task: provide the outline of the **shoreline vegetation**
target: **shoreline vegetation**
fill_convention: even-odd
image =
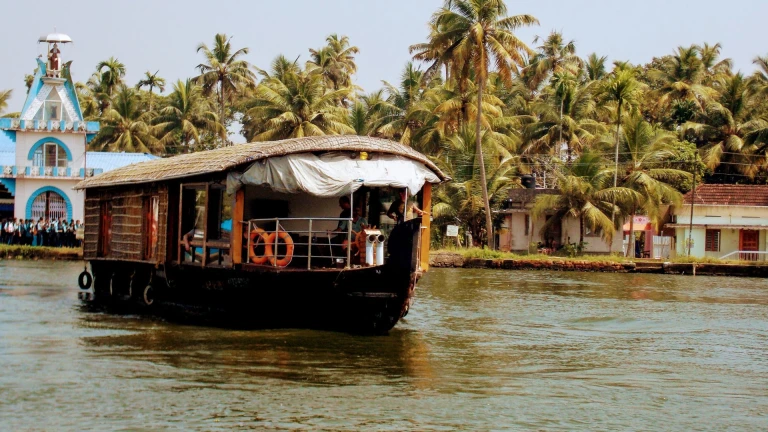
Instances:
[[[648,259],[633,259],[615,255],[589,255],[570,257],[535,254],[523,255],[477,248],[468,249],[441,249],[430,252],[430,266],[436,268],[480,268],[514,270],[540,270],[594,272],[651,273],[694,275],[768,277],[768,263],[756,263],[706,258],[682,257],[664,261]],[[61,260],[75,261],[83,258],[82,248],[71,248],[37,247],[13,245],[0,245],[0,260]]]
[[[768,264],[708,258],[681,257],[668,260],[632,259],[617,255],[589,255],[570,257],[535,254],[523,255],[477,248],[468,249],[440,249],[430,253],[430,266],[437,268],[480,268],[514,270],[541,270],[564,271],[597,272],[646,273],[695,275],[759,277],[768,277]]]
[[[37,260],[41,259],[56,260],[79,260],[83,258],[83,252],[81,247],[69,248],[71,247],[55,247],[39,246],[17,245],[4,245],[0,244],[0,260]]]

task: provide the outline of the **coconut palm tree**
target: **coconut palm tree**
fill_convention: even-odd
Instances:
[[[656,111],[667,109],[674,101],[685,101],[695,106],[698,111],[703,111],[705,104],[715,96],[715,91],[704,83],[707,76],[707,66],[712,66],[703,62],[701,58],[701,48],[695,45],[688,47],[678,47],[674,55],[664,57],[659,68],[648,71],[648,77],[658,83],[658,88],[654,90],[653,96],[656,101]],[[712,53],[708,53],[707,62],[711,61]]]
[[[602,96],[606,101],[615,103],[616,109],[615,160],[614,183],[615,188],[617,185],[617,180],[619,148],[620,128],[622,120],[622,115],[625,108],[633,109],[637,107],[641,98],[641,85],[637,80],[633,69],[617,67],[612,73],[604,84],[602,90]]]
[[[347,96],[351,91],[347,88],[332,90],[327,89],[323,75],[317,70],[310,72],[303,71],[286,75],[282,80],[274,77],[266,78],[254,89],[253,94],[244,104],[245,108],[244,128],[247,141],[267,141],[299,137],[338,134],[354,134],[355,130],[347,124],[348,111],[336,103]]]
[[[313,49],[309,50],[311,60],[307,62],[306,68],[308,72],[316,69],[320,70],[329,87],[335,90],[352,86],[352,76],[356,73],[357,69],[355,61],[355,55],[359,53],[359,48],[355,46],[351,46],[347,36],[340,36],[336,34],[331,34],[326,39],[327,45],[317,50]]]
[[[443,7],[432,16],[433,32],[428,43],[411,46],[411,52],[416,52],[414,59],[432,61],[434,66],[447,62],[452,77],[456,77],[459,83],[466,83],[473,75],[477,86],[476,141],[477,160],[480,164],[481,183],[485,202],[486,224],[489,240],[489,246],[493,248],[493,227],[487,185],[481,139],[482,115],[482,101],[490,64],[494,65],[500,78],[508,84],[512,83],[512,75],[525,61],[525,55],[533,55],[531,49],[523,42],[515,36],[514,31],[524,26],[538,24],[538,20],[530,15],[507,16],[507,9],[503,0],[446,0]]]
[[[102,61],[96,67],[100,85],[103,91],[111,97],[113,93],[123,82],[126,71],[125,65],[114,57],[110,57],[108,60]]]
[[[585,63],[585,68],[587,76],[590,81],[595,81],[603,79],[607,74],[606,65],[607,57],[605,56],[600,57],[595,53],[590,54]]]
[[[148,71],[145,72],[145,77],[137,83],[136,88],[140,89],[143,87],[149,87],[149,112],[153,112],[153,89],[158,88],[161,92],[165,91],[166,82],[164,78],[158,76],[159,71],[157,71],[153,74]]]
[[[2,113],[6,108],[7,110],[8,102],[12,95],[12,90],[8,89],[10,90],[6,90],[0,91],[0,113]]]
[[[141,100],[135,90],[124,86],[120,86],[110,109],[101,119],[101,130],[90,144],[91,148],[109,151],[138,152],[149,152],[157,154],[162,153],[162,148],[154,134],[154,129],[151,125],[150,120],[151,115],[141,109]]]
[[[203,94],[202,88],[192,80],[188,79],[184,81],[178,80],[174,85],[174,90],[168,97],[167,105],[160,111],[155,123],[158,132],[161,136],[159,143],[164,146],[169,153],[181,152],[185,153],[189,152],[193,144],[200,145],[206,134],[219,137],[223,139],[226,135],[226,130]]]
[[[656,227],[663,225],[663,215],[661,209],[663,205],[681,205],[682,195],[673,185],[691,178],[691,174],[676,167],[671,168],[666,164],[678,156],[674,145],[677,141],[675,134],[656,127],[647,122],[638,114],[626,120],[622,129],[622,158],[619,168],[619,185],[637,191],[637,201],[632,203],[630,214],[630,241],[627,252],[634,251],[634,218],[638,208],[653,221]]]
[[[484,215],[485,208],[479,169],[476,159],[474,127],[464,127],[445,141],[439,155],[432,159],[454,181],[438,188],[434,194],[432,212],[437,224],[449,223],[458,219],[465,223],[475,239],[483,239]],[[481,139],[485,147],[489,149],[485,154],[488,171],[488,184],[486,185],[492,205],[499,206],[508,196],[509,189],[514,187],[513,178],[517,171],[517,157],[506,152],[502,143],[497,141],[498,136],[484,129]]]
[[[710,169],[714,170],[720,167],[723,173],[739,173],[753,179],[768,163],[766,152],[768,145],[768,119],[761,110],[762,97],[752,94],[748,81],[741,73],[733,75],[724,75],[716,79],[713,85],[719,94],[718,98],[707,105],[706,110],[697,120],[686,123],[683,128],[686,133],[695,135],[702,145],[701,149],[704,161]],[[726,165],[723,169],[720,164]]]
[[[219,121],[223,124],[227,123],[226,104],[231,101],[242,88],[252,88],[255,84],[255,75],[250,69],[250,63],[239,58],[249,53],[249,49],[245,47],[235,51],[231,44],[231,39],[220,33],[215,35],[213,48],[209,48],[204,42],[197,47],[197,52],[202,52],[205,58],[205,62],[197,65],[200,75],[194,78],[202,88],[205,95],[216,93],[219,107]]]
[[[550,100],[540,101],[533,104],[533,109],[536,114],[537,121],[525,125],[524,131],[528,144],[525,152],[530,154],[560,152],[562,143],[566,145],[566,160],[569,164],[573,159],[573,150],[580,152],[606,132],[606,125],[595,120],[598,108],[596,96],[600,89],[598,81],[579,83],[574,76],[567,73],[555,73],[552,79],[552,87],[553,93]]]
[[[534,76],[534,80],[538,83],[543,83],[551,76],[558,73],[561,74],[569,73],[575,76],[583,66],[583,61],[575,54],[576,50],[575,42],[572,40],[566,42],[561,32],[553,32],[545,38],[535,37],[534,44],[542,40],[542,44],[538,48],[538,52],[533,59],[531,66]]]
[[[573,164],[562,173],[557,173],[557,185],[558,195],[538,195],[531,213],[533,217],[539,219],[549,214],[553,216],[546,221],[542,228],[542,233],[546,232],[552,225],[561,223],[567,217],[578,219],[580,227],[579,244],[583,243],[583,239],[585,228],[589,228],[593,232],[600,232],[603,239],[611,245],[615,229],[614,223],[608,214],[615,214],[619,206],[626,208],[628,204],[638,199],[638,193],[625,187],[610,187],[611,170],[604,168],[604,162],[599,155],[585,152]]]

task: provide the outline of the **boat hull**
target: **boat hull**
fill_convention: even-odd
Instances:
[[[140,311],[181,319],[227,326],[253,328],[290,327],[333,329],[359,333],[386,333],[407,313],[413,300],[415,286],[420,274],[405,268],[388,265],[367,268],[312,270],[285,270],[245,266],[233,269],[218,269],[187,266],[174,266],[155,268],[147,264],[105,260],[90,262],[94,277],[93,302],[116,311],[123,310],[132,313]]]

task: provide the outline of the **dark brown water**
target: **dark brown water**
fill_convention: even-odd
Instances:
[[[0,429],[5,430],[216,430],[220,429],[443,430],[767,430],[768,422],[768,281],[755,279],[475,270],[435,270],[422,280],[410,315],[386,337],[361,337],[337,333],[300,330],[239,331],[179,325],[141,316],[119,316],[83,311],[76,299],[76,278],[82,267],[77,263],[0,261]]]

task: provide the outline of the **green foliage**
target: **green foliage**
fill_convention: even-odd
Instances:
[[[583,56],[570,36],[556,31],[534,39],[532,49],[515,34],[521,28],[539,23],[527,14],[511,14],[504,0],[446,0],[427,20],[430,32],[425,41],[409,46],[414,62],[406,64],[399,79],[365,91],[354,85],[359,49],[346,35],[331,34],[308,51],[308,58],[280,55],[262,69],[248,64],[249,47],[235,47],[230,36],[215,34],[212,45],[199,44],[196,54],[202,58],[191,79],[175,79],[168,93],[158,71],[146,74],[134,85],[125,82],[126,66],[114,57],[98,63],[89,81],[75,85],[85,118],[102,122],[102,129],[91,147],[117,151],[150,151],[161,156],[225,146],[228,126],[242,124],[241,134],[250,142],[316,135],[353,134],[389,138],[426,154],[455,181],[435,188],[432,213],[437,228],[457,223],[477,239],[490,230],[511,188],[519,187],[518,175],[531,173],[554,180],[562,198],[544,197],[536,204],[539,214],[577,217],[586,228],[599,230],[607,240],[615,233],[619,221],[637,211],[659,221],[667,205],[679,203],[681,194],[690,190],[694,171],[698,181],[761,183],[768,181],[768,55],[754,57],[755,72],[749,76],[733,71],[731,61],[722,57],[719,43],[672,47],[642,67],[618,60],[611,65],[598,52]],[[10,95],[0,91],[0,112]]]

